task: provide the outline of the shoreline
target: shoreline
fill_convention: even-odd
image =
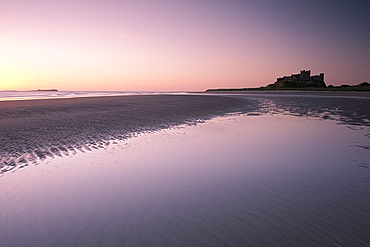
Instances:
[[[181,92],[152,92],[130,91],[0,91],[0,102],[4,101],[27,100],[52,99],[66,99],[71,98],[92,97],[96,97],[117,96],[142,95],[150,95],[165,94],[163,95],[172,94],[178,94]]]
[[[103,148],[116,140],[124,140],[140,132],[153,131],[183,124],[191,123],[238,111],[249,106],[248,101],[232,97],[204,95],[136,95],[132,96],[113,96],[49,99],[10,101],[0,101],[0,144],[2,148],[0,152],[0,174],[18,167],[34,163],[38,159],[43,159],[47,157],[60,156],[64,153]]]
[[[206,94],[225,95],[246,95],[250,94],[251,95],[263,95],[267,94],[276,95],[305,95],[328,96],[335,96],[358,97],[369,97],[370,99],[370,91],[314,91],[292,90],[268,90],[252,91],[223,90],[219,90],[217,91],[213,91],[197,92],[200,93]]]

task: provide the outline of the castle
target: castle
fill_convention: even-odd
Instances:
[[[312,76],[310,75],[311,71],[309,70],[301,70],[299,74],[291,74],[290,76],[286,76],[278,78],[277,77],[277,82],[285,81],[294,82],[310,82],[308,81],[317,82],[324,82],[324,73],[320,73],[319,75],[314,75]]]
[[[322,87],[326,88],[326,85],[324,81],[324,73],[320,73],[319,75],[315,75],[311,76],[311,71],[309,70],[301,70],[299,74],[291,74],[290,76],[286,76],[278,78],[277,77],[277,81],[273,84],[269,84],[266,88],[303,88]]]

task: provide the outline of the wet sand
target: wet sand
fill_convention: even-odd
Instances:
[[[254,95],[262,95],[266,94],[273,95],[286,95],[305,96],[305,95],[332,97],[363,97],[370,98],[370,92],[366,91],[311,91],[307,91],[285,90],[274,90],[268,91],[270,90],[252,91],[225,91],[219,90],[221,91],[215,91],[205,92],[205,94],[213,94],[218,95],[223,94],[227,95],[234,94],[239,94],[243,95],[247,94]]]
[[[368,130],[359,126],[351,129],[332,120],[324,121],[316,119],[278,114],[255,116],[241,115],[217,117],[196,125],[187,125],[144,134],[111,145],[107,148],[61,158],[47,159],[34,166],[7,173],[0,178],[0,237],[2,246],[10,247],[27,246],[152,246],[202,246],[217,247],[232,246],[291,247],[312,246],[342,246],[361,247],[370,245],[368,230],[370,226],[370,176],[369,151],[358,146],[369,146]]]
[[[3,171],[19,166],[22,158],[29,160],[35,155],[39,165],[6,172],[0,179],[0,237],[2,246],[242,246],[369,246],[370,202],[369,183],[370,117],[369,98],[265,95],[209,96],[205,95],[145,96],[18,102],[0,104],[1,141],[4,157],[26,153],[13,159],[16,165],[3,163]],[[118,140],[136,132],[146,132],[133,138]],[[246,114],[224,114],[238,111]],[[90,152],[82,152],[96,148]]]
[[[65,153],[101,148],[109,145],[111,141],[125,139],[139,132],[156,130],[176,125],[208,119],[214,116],[237,111],[246,106],[246,100],[221,96],[175,95],[139,95],[137,96],[123,96],[38,100],[8,101],[0,102],[0,155],[0,161],[1,173],[45,157],[61,156]]]

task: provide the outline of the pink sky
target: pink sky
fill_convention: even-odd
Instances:
[[[308,9],[315,12],[319,7],[326,8],[319,2],[312,1],[310,6],[295,3],[291,1],[281,1],[279,5],[272,1],[250,1],[232,0],[228,1],[202,0],[172,1],[168,0],[146,1],[91,0],[42,1],[13,0],[0,2],[0,90],[50,88],[57,88],[61,90],[131,90],[135,91],[172,90],[200,90],[223,87],[231,88],[263,86],[273,82],[277,77],[298,72],[302,69],[310,69],[314,75],[324,71],[327,84],[355,84],[370,80],[370,55],[368,27],[364,25],[364,19],[356,19],[360,8],[337,4],[333,11],[325,9],[318,13],[305,16],[293,14]],[[350,16],[343,17],[343,10]]]

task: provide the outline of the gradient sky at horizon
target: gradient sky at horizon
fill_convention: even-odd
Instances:
[[[242,0],[138,0],[134,1],[116,0],[66,0],[62,1],[28,0],[0,1],[0,90],[21,90],[55,88],[62,90],[130,90],[134,91],[175,90],[204,90],[208,88],[219,88],[258,87],[273,83],[277,77],[297,72],[302,69],[310,69],[314,75],[324,71],[327,85],[354,84],[370,80],[370,1],[301,1],[285,0],[281,1],[265,0],[256,1]]]

